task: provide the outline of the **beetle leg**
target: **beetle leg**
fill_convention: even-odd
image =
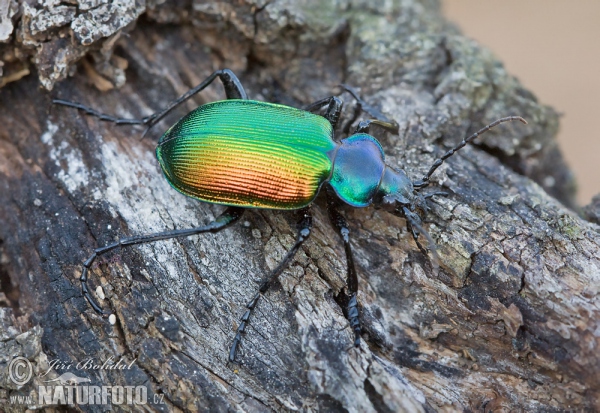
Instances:
[[[346,220],[339,210],[340,203],[332,189],[328,188],[327,193],[327,208],[330,221],[339,233],[344,243],[347,265],[347,281],[346,279],[348,293],[341,292],[336,299],[345,309],[346,316],[355,335],[355,340],[354,344],[357,348],[360,344],[361,330],[359,316],[359,312],[357,299],[358,283],[358,278],[354,263],[349,237],[349,228]]]
[[[443,196],[445,197],[449,195],[449,193],[448,192],[438,191],[439,192],[435,192],[422,195],[424,199],[429,199],[435,196]]]
[[[370,105],[363,100],[355,89],[350,86],[345,84],[340,84],[341,88],[352,96],[357,101],[352,119],[348,122],[344,128],[344,133],[348,133],[351,125],[356,121],[361,111],[365,112],[369,115],[378,120],[378,123],[388,125],[388,127],[381,125],[387,130],[395,134],[398,134],[398,126],[395,121],[391,121],[376,108]],[[368,127],[367,130],[360,132],[368,133]],[[359,133],[357,129],[357,133]]]
[[[407,219],[406,224],[407,228],[411,233],[415,243],[423,255],[427,255],[427,251],[422,245],[419,241],[419,235],[420,235],[419,231],[414,228],[409,219]]]
[[[329,121],[335,131],[335,129],[339,120],[343,105],[343,101],[339,97],[335,96],[331,96],[312,103],[303,109],[310,112],[315,112],[327,106],[327,110],[323,116]]]
[[[421,234],[425,237],[429,244],[430,250],[432,253],[432,262],[433,266],[437,268],[438,264],[439,258],[435,244],[429,233],[422,227],[422,221],[418,214],[409,210],[408,208],[402,206],[403,213],[406,220],[407,229],[411,232],[414,240],[419,249],[423,254],[423,255],[427,256],[427,250],[422,246],[418,240],[419,235]]]
[[[97,257],[117,248],[179,237],[189,236],[205,232],[218,232],[240,218],[244,212],[244,208],[236,207],[228,207],[217,219],[207,225],[193,228],[168,231],[157,233],[138,236],[121,238],[117,242],[95,249],[91,256],[84,261],[82,274],[79,279],[81,283],[82,293],[91,306],[96,312],[105,317],[111,314],[104,311],[96,302],[89,291],[88,284],[88,272]]]
[[[247,95],[237,76],[230,69],[223,69],[214,72],[206,79],[198,85],[170,103],[166,108],[140,119],[134,119],[120,118],[102,113],[93,109],[78,103],[58,99],[54,99],[53,103],[82,110],[88,114],[97,117],[101,120],[108,121],[118,124],[142,124],[148,126],[142,136],[145,136],[149,129],[157,123],[172,110],[196,94],[203,90],[209,85],[218,77],[224,86],[227,99],[248,99]]]
[[[393,134],[397,135],[399,131],[399,125],[395,122],[388,122],[375,119],[370,119],[359,122],[355,133],[367,133],[368,135],[371,126],[377,126]]]
[[[229,361],[234,362],[237,349],[241,342],[242,336],[250,319],[250,317],[256,306],[261,296],[265,294],[284,269],[288,266],[298,250],[310,235],[312,224],[312,216],[307,206],[300,211],[301,217],[298,223],[298,233],[296,241],[292,248],[288,252],[284,258],[265,280],[261,284],[258,291],[246,305],[246,310],[240,319],[240,323],[238,327],[230,349],[229,357]]]

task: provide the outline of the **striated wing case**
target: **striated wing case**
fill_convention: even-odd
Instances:
[[[321,184],[329,178],[332,167],[331,158],[337,145],[332,139],[332,127],[325,118],[305,111],[277,104],[247,100],[224,100],[203,105],[186,115],[165,133],[160,140],[156,151],[159,162],[168,181],[175,189],[184,194],[206,202],[246,207],[280,209],[295,209],[308,205],[315,197]]]

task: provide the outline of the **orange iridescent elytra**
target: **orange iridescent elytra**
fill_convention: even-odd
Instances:
[[[324,118],[302,110],[270,103],[246,100],[226,100],[206,104],[191,112],[165,133],[159,142],[157,149],[157,156],[164,173],[171,185],[183,194],[203,201],[221,204],[248,207],[279,209],[297,209],[312,203],[322,183],[330,177],[332,166],[332,157],[337,146],[333,139],[332,125]]]

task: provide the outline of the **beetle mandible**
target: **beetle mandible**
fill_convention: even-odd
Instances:
[[[332,224],[343,240],[347,264],[346,289],[337,298],[354,333],[354,346],[360,346],[361,329],[357,297],[358,279],[352,255],[347,221],[340,211],[340,205],[347,204],[354,207],[376,206],[404,218],[418,248],[426,255],[426,251],[418,239],[420,234],[426,237],[435,255],[435,245],[421,224],[427,208],[426,199],[441,193],[424,194],[420,191],[430,185],[430,177],[442,163],[457,151],[491,128],[503,122],[518,120],[527,123],[521,116],[511,116],[498,119],[465,139],[434,162],[421,180],[412,182],[405,172],[385,165],[382,146],[369,132],[372,125],[397,134],[398,126],[369,106],[349,86],[341,86],[357,100],[357,107],[378,118],[359,122],[355,132],[345,139],[337,140],[334,134],[344,104],[338,96],[331,96],[311,104],[303,110],[277,104],[250,100],[236,75],[228,69],[216,71],[200,84],[169,104],[168,108],[141,119],[124,119],[104,114],[77,103],[55,99],[54,103],[80,109],[101,119],[119,124],[140,124],[148,126],[144,134],[174,108],[219,78],[224,87],[227,99],[202,105],[182,118],[164,133],[158,142],[156,154],[165,177],[172,187],[183,194],[202,201],[227,206],[224,212],[211,223],[200,227],[122,238],[117,242],[96,249],[84,262],[80,279],[83,295],[98,314],[108,316],[91,295],[88,285],[89,270],[97,257],[117,248],[208,232],[218,232],[239,219],[247,208],[299,210],[298,234],[295,243],[278,265],[264,280],[256,293],[246,305],[229,352],[229,360],[234,362],[237,349],[258,301],[287,266],[311,232],[312,218],[309,208],[323,186],[326,191],[328,215]],[[359,114],[358,109],[348,125],[354,122]],[[324,110],[323,116],[315,113]]]

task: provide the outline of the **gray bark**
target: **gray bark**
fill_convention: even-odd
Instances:
[[[573,181],[556,145],[557,115],[518,83],[487,50],[463,36],[443,19],[436,1],[360,2],[243,1],[153,5],[133,4],[118,12],[113,5],[41,6],[37,15],[22,3],[18,13],[5,12],[15,29],[2,47],[24,57],[4,66],[32,69],[50,93],[40,90],[34,75],[9,83],[0,91],[0,249],[0,280],[2,288],[0,367],[19,354],[31,359],[36,374],[46,370],[51,360],[70,361],[120,359],[133,363],[130,370],[72,371],[98,385],[145,385],[151,394],[163,394],[165,404],[148,406],[156,410],[209,411],[409,411],[480,410],[561,411],[569,409],[598,410],[600,371],[599,334],[600,227],[582,219],[564,206],[573,207]],[[400,124],[400,136],[379,135],[390,165],[404,169],[418,180],[436,158],[471,132],[501,116],[522,115],[530,123],[501,125],[452,158],[434,176],[435,186],[451,195],[431,201],[428,229],[438,247],[440,269],[418,251],[402,220],[374,208],[346,209],[360,278],[361,321],[365,331],[360,349],[350,348],[354,337],[333,295],[344,287],[345,263],[341,241],[329,224],[322,198],[314,204],[314,231],[280,281],[259,304],[235,364],[227,362],[228,350],[240,316],[260,281],[294,243],[295,214],[248,210],[241,223],[221,232],[130,248],[104,256],[92,269],[92,286],[101,286],[106,297],[102,304],[116,313],[115,326],[95,314],[80,295],[81,262],[96,248],[124,236],[199,225],[213,219],[223,208],[190,200],[175,192],[162,177],[154,155],[155,139],[182,114],[199,104],[224,97],[218,84],[158,125],[144,141],[141,128],[111,125],[50,103],[52,97],[74,100],[103,111],[129,117],[149,115],[223,66],[236,70],[250,97],[299,107],[334,93],[342,81],[359,88],[364,98]],[[19,388],[0,372],[1,395],[34,394],[41,377]],[[102,406],[77,406],[82,411],[102,411]],[[57,377],[66,371],[54,368],[48,377]],[[71,72],[74,78],[56,83]],[[131,23],[146,10],[134,28]]]

